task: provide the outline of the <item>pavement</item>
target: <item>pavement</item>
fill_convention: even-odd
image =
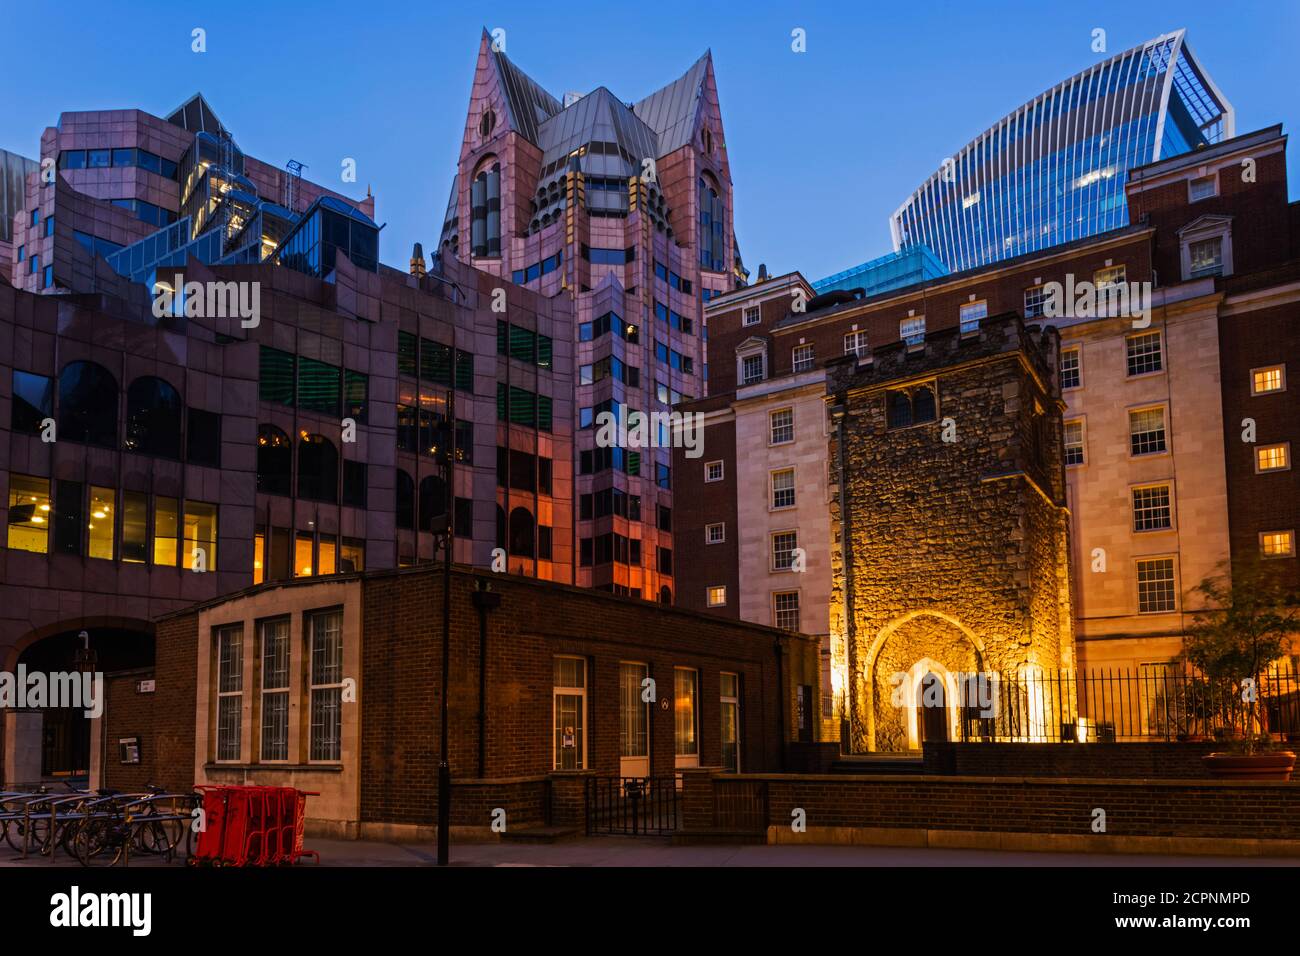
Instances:
[[[489,843],[453,845],[450,856],[452,866],[507,867],[946,867],[975,866],[1106,867],[1124,866],[1213,867],[1300,866],[1298,858],[1261,858],[1013,852],[881,847],[727,845],[711,846],[673,846],[661,838],[597,837],[546,844]],[[431,844],[404,844],[307,838],[306,846],[321,853],[321,866],[354,867],[420,867],[436,865],[436,847]],[[0,846],[0,868],[79,866],[76,861],[61,855],[53,861],[35,855],[25,861]],[[130,867],[181,866],[135,855]]]

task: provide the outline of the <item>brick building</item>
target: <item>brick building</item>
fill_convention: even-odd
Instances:
[[[863,358],[908,338],[921,343],[952,329],[976,332],[990,316],[1011,311],[1060,331],[1066,485],[1070,522],[1078,667],[1122,666],[1153,676],[1179,652],[1182,633],[1201,605],[1190,590],[1234,556],[1261,554],[1287,576],[1300,574],[1294,552],[1296,519],[1290,449],[1299,438],[1287,396],[1286,367],[1296,363],[1300,204],[1288,202],[1285,174],[1286,137],[1274,126],[1132,171],[1127,189],[1132,224],[1091,237],[872,296],[841,289],[810,299],[802,313],[790,308],[791,295],[768,296],[762,282],[709,304],[710,343],[717,352],[725,341],[735,354],[730,391],[684,407],[706,412],[706,451],[699,461],[676,456],[677,494],[701,504],[678,515],[679,565],[700,583],[679,593],[681,605],[776,624],[778,592],[800,591],[799,626],[810,633],[805,595],[829,594],[832,578],[811,552],[803,575],[773,575],[771,547],[739,548],[732,567],[727,548],[704,544],[711,524],[725,540],[780,517],[807,541],[830,534],[833,473],[829,448],[819,461],[805,461],[804,445],[827,431],[825,416],[800,403],[829,360],[848,354]],[[1125,283],[1149,290],[1148,316],[1100,312],[1048,315],[1048,289],[1086,282],[1103,289]],[[823,702],[824,714],[846,715],[846,648],[832,625],[823,649],[833,701]],[[742,411],[797,439],[778,447],[758,429],[747,442],[736,437]],[[710,461],[736,503],[713,503],[722,487],[705,482]],[[708,584],[727,585],[726,602],[710,608]],[[779,517],[773,481],[789,469],[795,484],[782,475]]]
[[[458,560],[487,567],[500,546],[513,573],[573,581],[571,312],[568,302],[499,282],[453,259],[438,273],[412,275],[379,264],[372,198],[354,203],[240,153],[200,96],[166,120],[138,111],[66,114],[42,139],[42,156],[55,177],[28,176],[27,206],[15,220],[14,283],[0,282],[0,484],[9,511],[0,560],[0,658],[7,669],[40,661],[55,671],[69,669],[83,629],[104,670],[148,665],[156,616],[260,582],[410,565],[435,558],[439,520],[450,507],[438,445],[446,446],[448,393],[455,394],[456,481],[451,503]],[[28,782],[88,770],[84,722],[64,712],[5,712],[4,780]],[[256,290],[257,315],[248,319],[229,310],[155,314],[153,291],[180,291],[191,282],[208,289]]]
[[[263,585],[165,616],[159,622],[153,693],[138,694],[139,674],[122,675],[96,731],[97,768],[108,785],[132,784],[146,776],[174,787],[225,782],[299,786],[322,794],[308,803],[312,821],[328,832],[396,837],[420,835],[435,820],[439,746],[442,568],[423,567]],[[542,823],[546,805],[589,776],[667,776],[697,766],[756,772],[784,769],[790,748],[815,740],[812,723],[801,720],[797,701],[817,696],[816,646],[804,636],[513,575],[481,573],[459,565],[453,572],[449,739],[455,825],[485,831],[492,807],[506,808],[509,825]],[[141,764],[121,764],[115,742],[133,736],[141,742]]]

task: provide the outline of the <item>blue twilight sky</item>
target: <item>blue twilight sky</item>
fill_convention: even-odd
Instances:
[[[712,48],[736,193],[735,228],[750,272],[764,261],[775,274],[798,267],[812,280],[890,250],[887,217],[942,159],[1013,108],[1097,60],[1179,27],[1237,113],[1238,133],[1281,122],[1290,133],[1300,126],[1295,62],[1300,51],[1300,1],[1182,0],[1178,3],[1024,0],[1020,2],[746,2],[464,3],[352,0],[178,2],[174,0],[1,2],[7,78],[0,96],[0,146],[35,157],[41,131],[65,110],[139,108],[161,115],[200,90],[246,152],[279,166],[292,157],[309,165],[305,176],[354,196],[376,193],[383,261],[404,268],[413,241],[436,245],[461,136],[481,27],[506,29],[507,55],[556,96],[604,85],[626,101],[640,98],[680,75],[706,48]],[[344,157],[357,160],[357,184],[339,182]],[[191,52],[192,28],[207,30],[207,53]],[[1299,144],[1290,154],[1291,195],[1300,181]],[[1092,30],[1107,30],[1107,54],[1092,53]],[[806,30],[807,53],[791,52],[791,30]]]

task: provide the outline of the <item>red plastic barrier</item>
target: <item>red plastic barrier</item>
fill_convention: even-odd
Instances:
[[[290,787],[201,785],[195,788],[202,794],[207,827],[199,833],[196,850],[190,859],[192,865],[207,864],[215,866],[266,866],[291,864],[307,855],[320,862],[317,852],[303,849],[306,797],[320,794]]]

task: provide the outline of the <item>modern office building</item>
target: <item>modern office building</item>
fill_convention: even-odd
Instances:
[[[870,296],[947,274],[948,269],[927,247],[917,244],[876,258],[813,282],[811,287],[819,294],[840,290],[849,291],[860,289]]]
[[[706,415],[705,455],[697,461],[676,457],[677,524],[680,606],[803,631],[823,637],[823,717],[848,723],[874,643],[900,621],[936,645],[935,661],[955,631],[986,632],[958,608],[966,585],[997,563],[974,552],[1004,515],[998,506],[930,508],[968,480],[973,466],[991,483],[1026,481],[1009,445],[1006,472],[980,465],[965,443],[984,434],[991,418],[968,404],[983,385],[969,371],[988,359],[992,318],[1014,312],[1059,334],[1059,393],[1033,397],[1045,410],[1060,401],[1075,667],[1128,669],[1152,684],[1181,650],[1183,635],[1205,605],[1195,586],[1233,563],[1258,558],[1300,589],[1296,541],[1300,495],[1292,458],[1300,433],[1289,399],[1288,369],[1300,362],[1300,203],[1288,201],[1284,133],[1275,126],[1132,170],[1125,187],[1135,222],[1104,233],[872,296],[832,291],[794,312],[789,289],[800,287],[797,273],[733,292],[709,304],[713,345],[726,342],[734,354],[733,389],[684,406]],[[1053,312],[1051,289],[1084,283],[1102,289],[1122,283],[1148,297],[1146,314],[1111,309]],[[830,558],[861,525],[863,498],[844,494],[875,482],[895,498],[886,517],[867,515],[875,536],[847,551],[867,580],[836,571]],[[890,374],[876,373],[883,412],[838,401],[827,364],[848,358],[865,374],[887,362]],[[925,559],[894,591],[891,620],[872,620],[861,593],[915,556]],[[837,404],[858,416],[860,460],[842,473],[834,452]],[[1026,389],[1008,381],[1006,416],[1018,414]],[[1060,501],[1050,474],[1037,482],[1054,508]],[[979,530],[954,531],[942,523],[980,517]],[[852,745],[871,741],[859,707]],[[1064,653],[1039,656],[1038,667],[1069,666]],[[1027,426],[1014,446],[1037,439]],[[891,603],[874,590],[878,609]]]
[[[1161,36],[1089,67],[1020,106],[952,155],[894,213],[889,223],[896,251],[923,243],[952,271],[957,272],[1016,257],[1118,228],[1130,222],[1124,190],[1129,169],[1184,154],[1234,136],[1234,111],[1186,43],[1184,30]]]
[[[27,177],[39,168],[35,161],[5,150],[0,150],[0,271],[7,274],[12,256],[13,220],[18,211],[24,207]]]
[[[452,259],[431,275],[417,251],[409,273],[380,265],[372,198],[355,202],[242,153],[200,96],[166,119],[136,110],[65,114],[42,138],[41,156],[57,174],[50,182],[29,174],[14,231],[24,256],[0,282],[0,490],[9,508],[0,555],[0,669],[73,670],[85,631],[97,668],[109,672],[151,663],[157,616],[253,585],[418,564],[445,554],[444,532],[454,530],[456,560],[487,568],[499,546],[512,573],[572,584],[572,305],[506,283],[504,315],[494,309],[498,281]],[[26,782],[88,771],[86,724],[78,711],[5,709],[3,725],[4,782]],[[449,493],[442,463],[454,435],[456,475]]]
[[[733,196],[726,143],[711,56],[707,52],[679,78],[637,102],[625,102],[605,88],[555,97],[516,66],[483,32],[459,159],[443,224],[439,252],[443,260],[455,259],[549,297],[563,296],[575,302],[574,350],[578,381],[575,407],[578,582],[622,594],[670,602],[675,592],[672,526],[671,455],[665,432],[653,436],[655,448],[599,447],[595,425],[600,414],[654,413],[710,391],[705,302],[746,282],[732,226]]]

